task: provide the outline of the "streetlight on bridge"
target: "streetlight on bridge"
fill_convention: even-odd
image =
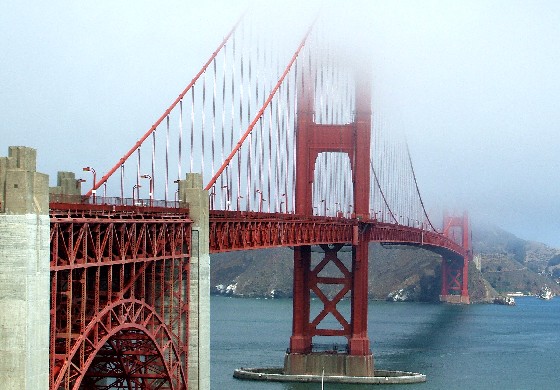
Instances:
[[[149,198],[150,206],[153,206],[153,180],[151,176],[147,174],[144,174],[139,177],[149,179]]]
[[[229,187],[228,185],[224,185],[223,187],[222,185],[222,190],[225,189],[226,191],[226,202],[225,206],[226,210],[229,210],[230,208],[230,202],[231,204],[230,196],[230,192]]]
[[[76,180],[76,188],[80,188],[81,187],[81,183],[86,182],[86,180],[81,178],[80,178]]]
[[[211,191],[209,195],[210,199],[210,210],[213,210],[214,208],[214,202],[216,195],[216,191],[215,186],[212,186]]]
[[[284,192],[281,196],[281,198],[283,198],[286,200],[282,201],[281,200],[280,207],[280,211],[282,214],[282,204],[284,203],[286,206],[286,213],[288,213],[288,205],[287,196]]]
[[[93,202],[95,205],[96,201],[96,191],[95,187],[96,183],[96,172],[94,168],[89,166],[85,167],[83,167],[83,171],[88,171],[92,172],[93,176],[93,181],[92,188],[91,192],[93,197]]]
[[[141,186],[140,184],[136,184],[133,186],[132,195],[132,205],[135,206],[136,204],[135,198],[139,200],[139,189]],[[136,198],[135,195],[135,191],[136,193]]]
[[[263,199],[263,194],[261,190],[260,189],[256,189],[255,192],[259,194],[259,212],[263,212],[262,211],[263,202],[267,200]]]

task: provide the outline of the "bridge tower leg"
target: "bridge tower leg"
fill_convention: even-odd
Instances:
[[[455,240],[460,242],[463,248],[467,250],[467,256],[463,258],[461,257],[448,258],[442,257],[442,286],[440,298],[441,302],[469,304],[470,300],[468,289],[468,268],[472,253],[470,246],[469,223],[468,215],[466,213],[459,217],[452,217],[444,214],[444,227],[443,231],[444,235]]]
[[[25,147],[9,147],[9,156],[0,158],[0,379],[1,387],[7,389],[49,389],[50,266],[49,237],[50,231],[48,175],[36,172],[36,150]]]
[[[189,333],[187,374],[188,380],[188,389],[210,389],[210,267],[209,244],[209,200],[208,191],[203,189],[202,175],[195,173],[188,173],[185,180],[179,180],[179,199],[189,205],[189,215],[193,222],[192,232],[190,273],[189,312],[188,335]]]
[[[346,243],[336,243],[323,247],[325,255],[316,267],[311,266],[311,246],[294,247],[293,327],[289,351],[285,357],[284,374],[308,374],[321,375],[323,368],[325,375],[360,376],[374,376],[374,364],[367,329],[368,289],[368,243],[364,226],[360,221],[369,219],[371,108],[371,86],[368,71],[358,74],[363,77],[356,81],[356,107],[355,122],[348,124],[318,124],[314,122],[314,98],[311,83],[303,83],[306,89],[302,86],[299,91],[297,121],[296,150],[296,214],[313,216],[312,191],[316,158],[323,152],[342,152],[349,156],[351,166],[354,195],[354,215],[357,221],[352,246],[352,264],[350,270],[338,259],[337,253]],[[349,342],[344,353],[322,352],[313,351],[313,336],[345,336]],[[351,319],[345,319],[335,306],[349,291],[351,295]],[[344,276],[339,278],[320,278],[319,273],[328,262],[333,262]],[[311,290],[319,297],[325,307],[315,319],[310,318]],[[321,283],[342,285],[341,291],[334,299],[328,299],[319,288]],[[317,327],[324,317],[331,313],[339,322],[339,329],[326,329]]]

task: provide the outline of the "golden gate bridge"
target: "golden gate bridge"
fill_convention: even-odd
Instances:
[[[209,356],[201,348],[205,324],[205,283],[209,253],[277,247],[294,248],[293,325],[284,371],[289,374],[306,374],[329,354],[317,354],[312,347],[318,338],[346,339],[344,375],[373,376],[375,371],[367,326],[368,244],[374,242],[419,246],[442,255],[442,302],[468,303],[468,264],[471,254],[467,216],[444,218],[441,230],[436,228],[425,211],[407,145],[384,133],[372,100],[371,64],[365,55],[342,50],[329,35],[329,25],[319,18],[308,27],[292,45],[274,45],[275,33],[260,25],[247,14],[236,23],[189,84],[137,142],[103,176],[91,166],[82,169],[92,174],[92,181],[76,179],[73,174],[59,175],[59,187],[49,195],[50,257],[49,385],[50,389],[105,388],[182,389],[203,387],[199,363]],[[316,316],[310,313],[310,297],[317,296],[324,306]],[[351,301],[351,313],[345,315],[336,307],[344,298]],[[351,248],[351,261],[340,260],[339,251]],[[10,200],[4,195],[0,212],[10,213]],[[324,292],[324,286],[337,286],[339,292],[333,297]],[[319,258],[312,256],[313,248],[319,248]],[[335,318],[334,326],[324,319]],[[81,185],[89,187],[82,195]]]

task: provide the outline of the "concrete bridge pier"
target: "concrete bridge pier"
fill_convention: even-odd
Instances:
[[[26,390],[49,389],[49,336],[50,314],[50,261],[49,240],[50,228],[48,175],[36,172],[36,150],[26,147],[10,147],[8,157],[0,157],[0,381],[2,389]]]
[[[185,180],[178,181],[180,201],[189,207],[189,215],[192,221],[191,257],[190,262],[190,275],[188,340],[188,365],[187,370],[189,390],[204,389],[211,389],[210,382],[210,267],[209,244],[209,200],[208,191],[203,189],[202,175],[195,173],[188,173]]]

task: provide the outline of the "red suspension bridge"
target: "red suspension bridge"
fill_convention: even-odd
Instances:
[[[347,342],[347,375],[372,376],[374,369],[367,326],[368,243],[375,242],[420,246],[442,255],[442,301],[468,303],[467,277],[470,248],[467,217],[444,217],[442,230],[435,229],[424,207],[406,144],[383,131],[372,101],[371,64],[339,49],[328,36],[328,26],[317,21],[289,48],[271,44],[268,34],[262,34],[249,16],[236,24],[176,100],[107,173],[98,178],[94,167],[84,167],[94,178],[85,195],[80,193],[80,180],[75,180],[77,192],[61,190],[50,196],[50,389],[105,388],[179,389],[204,387],[198,363],[208,355],[193,344],[204,328],[202,279],[208,276],[201,267],[207,253],[277,247],[294,248],[293,326],[285,368],[287,373],[306,373],[313,364],[314,344],[318,338],[341,338]],[[320,299],[323,308],[313,316],[309,305],[313,294]],[[337,306],[345,298],[351,301],[351,313],[343,314]],[[339,252],[351,247],[351,261],[342,261]],[[326,286],[339,286],[335,297],[324,292]]]

